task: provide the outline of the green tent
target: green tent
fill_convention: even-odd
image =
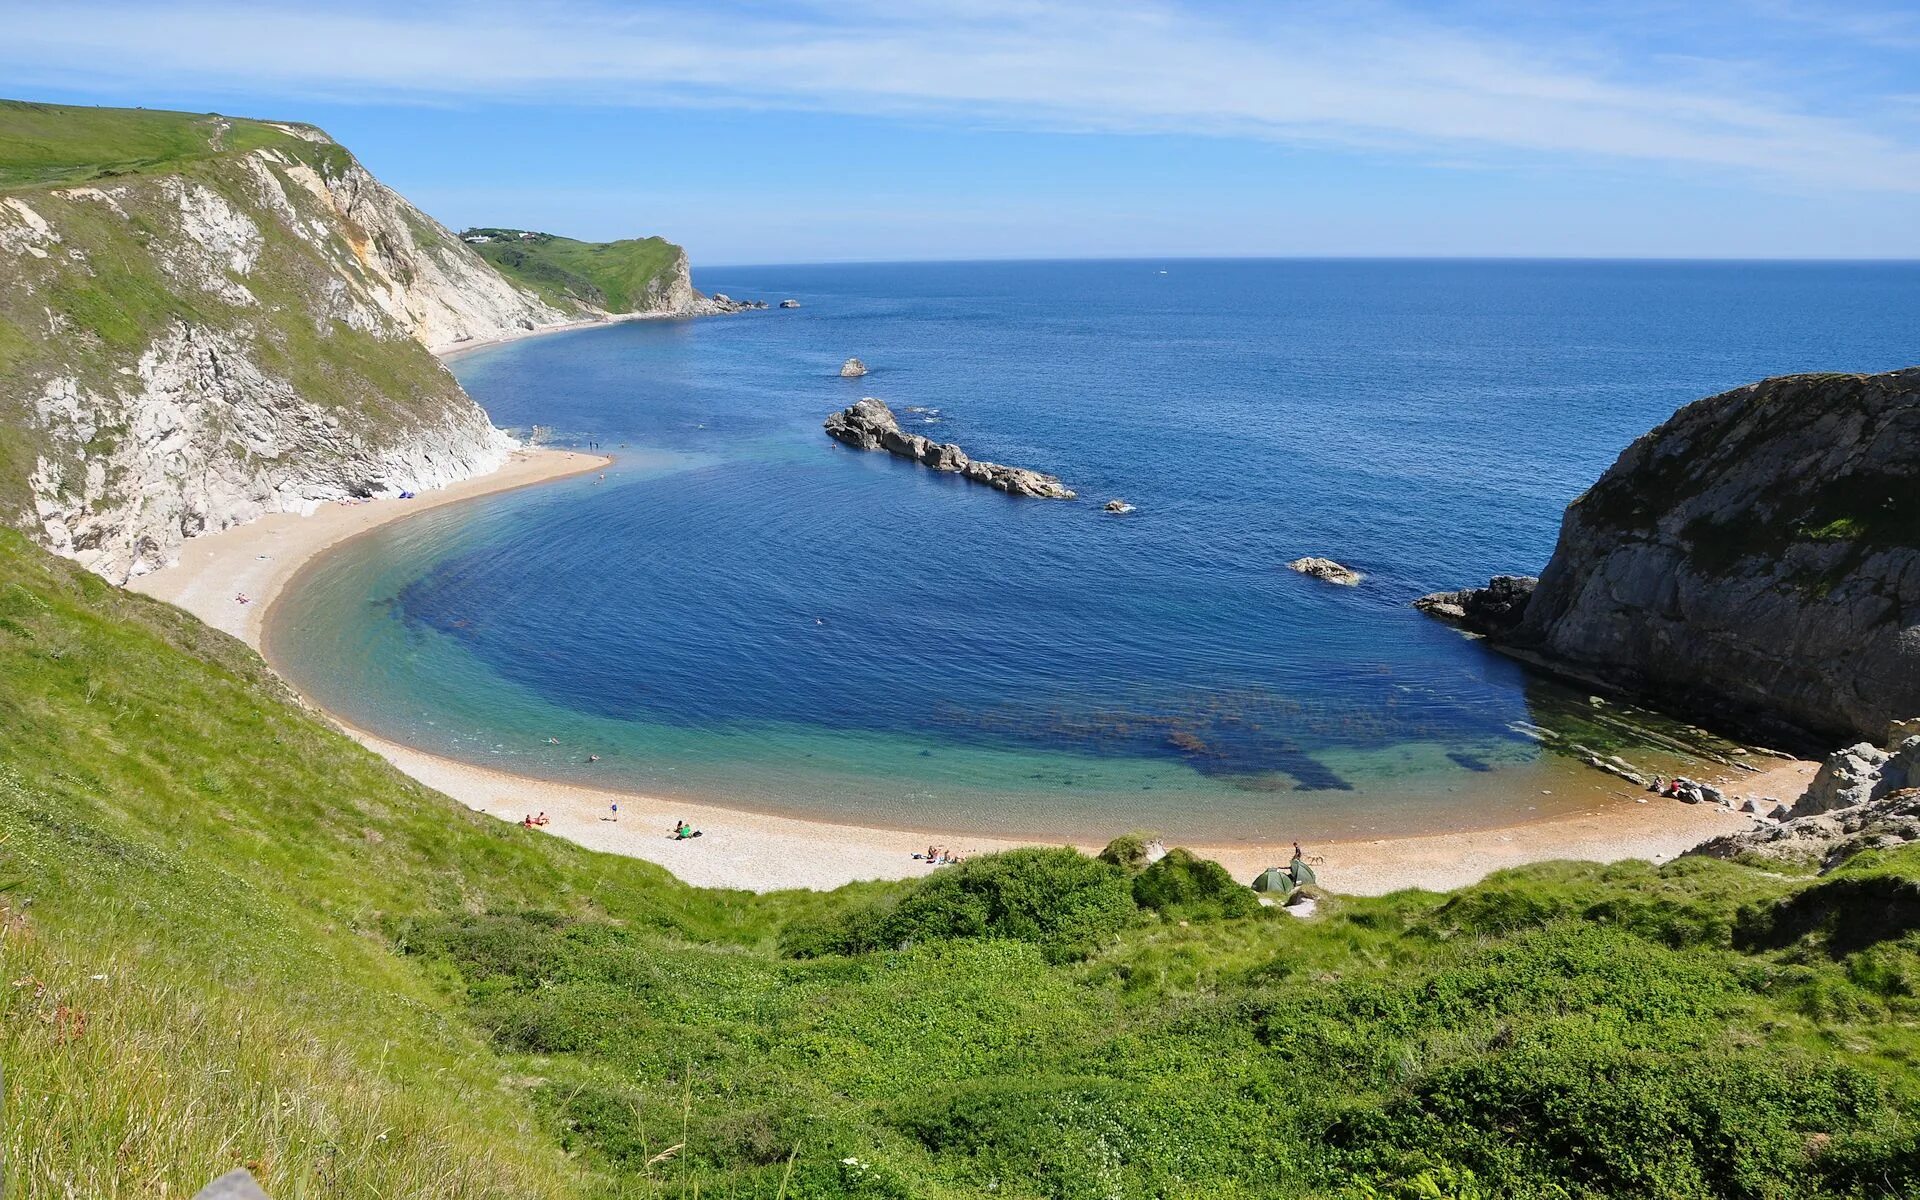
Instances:
[[[1288,871],[1294,886],[1302,886],[1316,883],[1316,877],[1310,866],[1300,857],[1294,857],[1291,862]]]
[[[1294,886],[1293,881],[1286,870],[1278,867],[1268,867],[1250,884],[1256,892],[1271,892],[1284,895],[1290,892]]]

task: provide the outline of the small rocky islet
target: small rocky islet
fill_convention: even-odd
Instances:
[[[1337,585],[1351,587],[1357,586],[1365,577],[1361,572],[1329,558],[1318,556],[1304,556],[1287,563],[1288,568],[1303,575]]]
[[[970,458],[956,443],[937,443],[922,435],[903,432],[892,410],[879,399],[867,397],[825,419],[824,430],[837,441],[861,451],[883,450],[940,471],[959,474],[965,478],[1020,497],[1071,500],[1078,496],[1056,477],[1033,470]]]

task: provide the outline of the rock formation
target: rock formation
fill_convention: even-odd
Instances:
[[[1696,402],[1630,446],[1600,480],[1568,508],[1554,554],[1515,625],[1489,630],[1498,645],[1571,676],[1647,698],[1659,707],[1799,741],[1884,736],[1891,722],[1920,713],[1920,368],[1872,376],[1828,374],[1776,378]]]
[[[861,450],[881,450],[916,461],[936,470],[960,474],[966,478],[1018,496],[1051,499],[1073,499],[1077,496],[1055,477],[1027,469],[970,459],[957,444],[933,442],[922,435],[903,433],[892,411],[882,401],[869,397],[825,419],[826,432],[840,442]]]
[[[778,307],[782,309],[797,309],[801,307],[801,303],[798,300],[789,298],[790,299],[784,299],[779,303]]]
[[[1823,765],[1805,793],[1778,824],[1717,838],[1702,844],[1690,853],[1719,857],[1755,857],[1802,865],[1832,866],[1862,850],[1899,845],[1920,840],[1920,735],[1899,743],[1891,753],[1864,744],[1837,751]]]
[[[1434,593],[1416,599],[1412,606],[1427,614],[1459,625],[1475,633],[1494,635],[1510,632],[1520,623],[1538,581],[1534,577],[1497,575],[1484,587]]]
[[[1122,515],[1135,511],[1135,506],[1122,499],[1116,498],[1108,501],[1103,507],[1103,511],[1111,514]]]
[[[1350,587],[1358,585],[1364,577],[1362,573],[1328,558],[1313,556],[1307,556],[1290,561],[1287,565],[1290,569],[1305,575],[1331,583]]]
[[[1798,818],[1856,806],[1880,799],[1896,791],[1920,786],[1920,736],[1914,736],[1885,752],[1866,742],[1845,748],[1828,757],[1810,784],[1807,791],[1792,807],[1791,816]]]
[[[850,357],[843,364],[840,370],[841,378],[859,378],[868,374],[868,368],[859,357]]]

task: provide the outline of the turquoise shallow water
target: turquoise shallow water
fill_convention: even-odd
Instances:
[[[1594,731],[1589,703],[1408,610],[1417,593],[1543,564],[1563,506],[1633,438],[1689,399],[1787,369],[1877,370],[1908,364],[1920,318],[1920,267],[1836,265],[1300,262],[1129,262],[753,268],[703,274],[702,287],[805,306],[712,320],[628,324],[478,350],[451,365],[497,422],[616,453],[612,472],[425,514],[352,543],[317,565],[275,614],[275,650],[305,690],[358,723],[422,748],[533,774],[887,824],[1090,837],[1144,824],[1189,840],[1381,833],[1493,824],[1571,801],[1565,764],[1540,761],[1529,723]],[[1050,470],[1081,491],[1081,503],[1025,502],[824,438],[821,418],[864,394],[884,398],[913,426],[983,457]],[[1326,553],[1368,573],[1351,591],[1294,575],[1284,562]],[[850,353],[874,367],[863,381],[836,377]],[[1138,506],[1120,519],[1097,511],[1113,495]]]

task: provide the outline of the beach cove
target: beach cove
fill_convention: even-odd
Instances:
[[[545,831],[589,847],[657,862],[691,884],[765,891],[792,887],[829,888],[857,880],[914,877],[930,869],[912,856],[935,843],[966,856],[1014,847],[1024,841],[929,829],[902,830],[810,820],[519,776],[425,752],[370,733],[330,713],[346,732],[407,774],[473,808],[511,822],[544,810],[552,821]],[[132,581],[134,590],[178,605],[260,651],[279,669],[266,634],[273,608],[297,585],[301,570],[357,537],[443,506],[598,471],[608,462],[600,456],[562,450],[521,450],[500,471],[411,499],[323,505],[310,515],[280,514],[189,541],[179,564]],[[1713,807],[1601,794],[1581,811],[1485,830],[1316,844],[1308,850],[1324,861],[1320,877],[1331,890],[1372,895],[1407,887],[1449,889],[1503,868],[1552,859],[1667,859],[1711,836],[1749,826],[1746,819]],[[1813,763],[1784,763],[1762,774],[1724,780],[1735,795],[1789,794],[1811,776]],[[1245,879],[1286,856],[1285,846],[1227,845],[1193,846]],[[702,838],[678,843],[666,835],[678,819],[703,829]]]

